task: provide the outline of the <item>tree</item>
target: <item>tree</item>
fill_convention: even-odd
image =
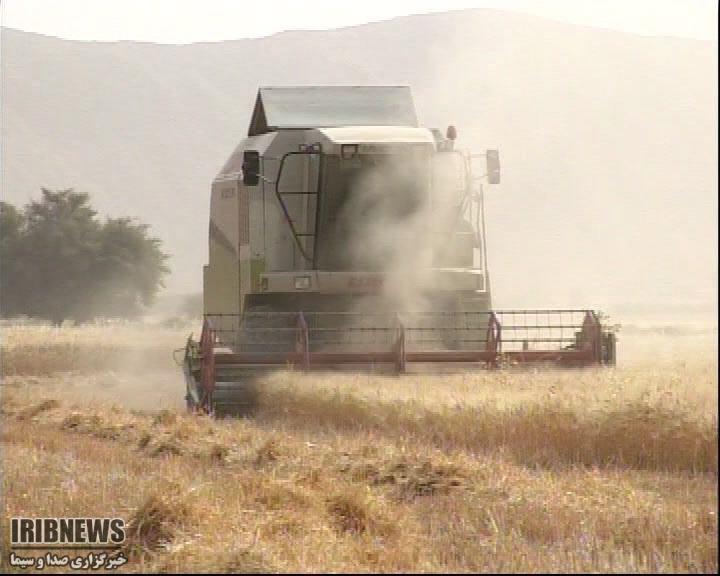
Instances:
[[[169,271],[164,263],[167,256],[161,252],[159,239],[148,237],[148,225],[135,223],[129,218],[107,219],[99,235],[99,255],[91,272],[91,277],[95,279],[94,293],[98,296],[93,308],[110,316],[138,315],[143,307],[151,305],[164,276]]]
[[[4,315],[22,314],[49,319],[58,324],[68,317],[78,321],[86,321],[99,316],[112,317],[132,317],[138,315],[144,306],[151,304],[168,270],[165,264],[167,257],[161,250],[160,240],[150,237],[147,225],[132,222],[130,218],[107,219],[104,223],[98,220],[96,211],[90,206],[89,195],[69,189],[58,191],[43,189],[41,200],[28,203],[21,213],[9,205],[3,205],[2,228],[2,274],[0,278],[0,309]]]
[[[25,223],[24,215],[12,205],[4,202],[0,202],[0,308],[4,314],[16,315],[22,307],[22,301],[23,293],[20,287],[23,270],[20,262],[15,256],[19,254],[21,247],[21,240]]]

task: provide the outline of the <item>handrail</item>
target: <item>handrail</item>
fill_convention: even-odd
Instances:
[[[401,373],[405,372],[406,364],[405,333],[404,325],[397,314],[396,317],[396,323],[397,337],[394,345],[395,361],[395,368],[397,373]]]
[[[283,199],[282,194],[279,190],[279,185],[286,158],[293,155],[320,155],[319,152],[292,151],[284,154],[281,158],[274,187],[275,195],[282,209],[291,231],[297,247],[304,259],[309,262],[314,262],[314,257],[308,256],[300,240],[299,235],[293,223]],[[320,176],[318,173],[318,181],[317,190],[314,194],[320,195]],[[313,252],[315,252],[315,242],[313,242]],[[317,233],[317,218],[315,224]]]
[[[308,330],[308,325],[301,310],[298,314],[297,325],[296,352],[302,355],[302,365],[305,370],[309,369],[310,365],[309,337]]]

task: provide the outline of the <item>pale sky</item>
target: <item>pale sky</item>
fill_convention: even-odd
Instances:
[[[534,14],[557,20],[648,35],[676,36],[703,39],[717,39],[718,8],[715,0],[399,0],[290,0],[200,0],[1,0],[3,26],[71,39],[86,40],[132,40],[165,43],[182,43],[260,37],[287,30],[336,28],[389,19],[397,16],[469,8],[489,8]]]

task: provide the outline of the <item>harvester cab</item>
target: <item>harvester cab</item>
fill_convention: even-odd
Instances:
[[[212,184],[209,232],[209,263],[204,268],[204,321],[200,341],[188,340],[185,358],[188,406],[217,414],[245,412],[254,400],[256,375],[289,365],[306,370],[320,367],[403,371],[436,365],[499,366],[504,363],[551,362],[574,366],[614,362],[614,338],[592,310],[494,311],[491,304],[484,222],[483,183],[496,184],[501,180],[498,151],[474,155],[455,149],[456,129],[451,125],[445,134],[419,126],[409,87],[397,86],[262,87],[258,93],[247,137],[239,144]]]

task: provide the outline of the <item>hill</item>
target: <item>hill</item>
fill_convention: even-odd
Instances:
[[[430,126],[458,125],[460,146],[476,149],[500,148],[504,183],[488,191],[489,262],[498,306],[599,305],[608,308],[633,302],[687,304],[717,302],[717,42],[646,37],[561,23],[486,9],[407,17],[337,30],[285,32],[264,38],[177,46],[127,42],[106,43],[70,41],[7,29],[2,29],[2,128],[3,199],[19,203],[39,194],[39,187],[74,187],[92,193],[96,205],[107,215],[132,214],[151,224],[172,255],[170,291],[198,291],[201,286],[201,265],[206,261],[209,184],[238,140],[244,138],[257,86],[271,84],[411,84],[421,120]]]

